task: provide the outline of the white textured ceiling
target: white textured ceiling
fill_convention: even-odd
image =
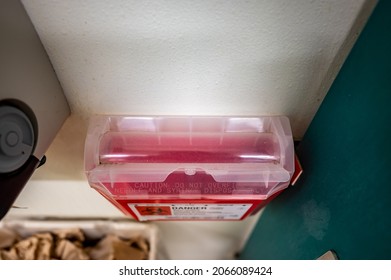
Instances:
[[[43,179],[83,179],[83,148],[88,117],[94,114],[169,115],[286,115],[290,118],[295,138],[300,140],[318,108],[341,65],[369,15],[375,0],[328,0],[218,1],[214,0],[196,1],[171,0],[147,1],[126,0],[108,1],[101,0],[87,1],[23,0],[26,9],[48,53],[71,107],[73,114],[60,132],[48,152],[48,164],[33,177]]]

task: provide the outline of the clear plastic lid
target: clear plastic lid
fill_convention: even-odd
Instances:
[[[284,116],[266,117],[163,117],[97,116],[91,120],[85,147],[85,167],[88,180],[92,186],[115,196],[144,195],[202,195],[219,195],[223,193],[205,189],[213,183],[231,183],[230,191],[225,191],[224,194],[242,194],[261,195],[266,198],[287,185],[294,171],[294,155],[292,135],[289,120]],[[154,188],[181,187],[170,192],[168,189],[157,192]],[[190,188],[190,182],[198,183],[198,188]]]

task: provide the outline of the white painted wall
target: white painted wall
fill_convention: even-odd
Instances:
[[[107,113],[170,115],[174,114],[211,115],[256,115],[283,114],[290,117],[296,139],[302,136],[322,100],[335,73],[327,73],[333,66],[334,60],[350,31],[365,0],[301,0],[297,1],[281,0],[266,1],[206,0],[197,1],[169,0],[150,1],[124,0],[111,1],[99,0],[80,1],[76,0],[65,1],[23,0],[24,4],[45,46],[74,113],[84,115]]]
[[[105,0],[88,1],[22,0],[39,34],[52,62],[70,104],[73,114],[65,124],[47,153],[48,162],[35,173],[16,203],[21,209],[12,209],[8,217],[42,216],[61,217],[119,217],[123,216],[105,200],[89,188],[83,173],[83,148],[88,119],[92,114],[173,115],[256,115],[283,114],[290,118],[296,139],[302,137],[352,45],[369,15],[375,0],[325,0],[221,1],[213,0],[191,1],[174,0],[168,1]],[[169,244],[171,258],[229,258],[243,243],[256,219],[240,222],[159,223],[164,243]]]

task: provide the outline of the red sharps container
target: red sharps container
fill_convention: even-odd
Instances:
[[[91,119],[85,146],[85,170],[90,185],[124,213],[132,216],[140,221],[155,220],[240,220],[258,210],[277,194],[288,187],[294,170],[294,150],[291,129],[288,118],[282,116],[238,117],[198,117],[180,116],[176,117],[158,116],[96,116]]]

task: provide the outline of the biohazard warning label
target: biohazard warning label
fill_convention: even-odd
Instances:
[[[177,220],[184,219],[189,220],[204,219],[208,220],[210,219],[217,220],[215,219],[224,220],[240,220],[247,212],[253,204],[248,203],[242,204],[189,204],[182,203],[166,204],[147,204],[149,203],[135,204],[129,203],[128,205],[140,221],[153,220]]]
[[[136,205],[135,207],[140,214],[140,215],[145,216],[152,216],[156,215],[159,216],[172,215],[171,208],[168,206],[142,206]]]

